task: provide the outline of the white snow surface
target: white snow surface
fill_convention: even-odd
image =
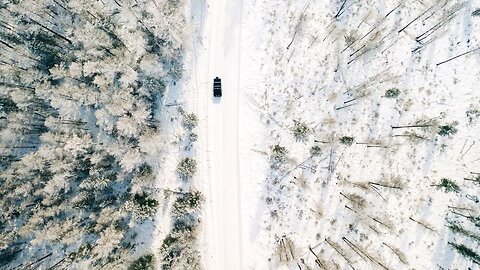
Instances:
[[[199,144],[200,152],[199,156],[200,177],[206,200],[203,220],[205,224],[204,228],[205,264],[206,269],[242,269],[240,201],[240,194],[238,146],[238,107],[240,64],[240,28],[242,16],[242,0],[232,0],[210,1],[207,6],[195,2],[192,10],[193,21],[197,23],[197,31],[200,35],[193,39],[195,53],[194,68],[194,77],[197,100],[197,113],[199,117],[200,139]],[[219,98],[213,98],[213,78],[218,76],[222,81],[223,96]]]

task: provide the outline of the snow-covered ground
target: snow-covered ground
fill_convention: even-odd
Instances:
[[[207,1],[201,44],[197,47],[198,98],[201,133],[205,137],[202,146],[205,153],[202,160],[204,191],[208,201],[204,208],[205,227],[203,241],[207,255],[205,265],[207,269],[377,269],[475,269],[479,265],[455,250],[453,244],[462,244],[474,251],[478,250],[478,224],[474,221],[479,215],[478,184],[464,179],[473,179],[480,168],[479,121],[480,98],[478,79],[480,75],[478,30],[480,19],[471,13],[480,6],[479,1],[368,1],[275,1],[267,0],[215,1]],[[223,78],[224,97],[219,101],[211,98],[211,80],[217,75]],[[286,148],[286,161],[277,167],[272,165],[272,148],[275,144]],[[438,186],[444,178],[452,180],[461,190],[449,192]],[[459,131],[448,136],[439,135],[441,126],[453,126]],[[305,138],[296,137],[293,130],[305,124]],[[352,137],[353,144],[341,143],[342,137]],[[385,96],[398,90],[397,95]]]
[[[477,53],[468,54],[446,63],[442,62],[462,53],[476,49],[480,45],[478,37],[479,18],[471,15],[479,5],[478,1],[460,2],[439,1],[419,2],[370,1],[366,3],[350,1],[328,2],[297,1],[293,2],[267,1],[244,3],[242,58],[251,73],[241,76],[240,121],[242,128],[240,134],[243,231],[246,269],[303,269],[321,267],[328,269],[369,269],[376,268],[399,269],[465,269],[479,266],[454,251],[449,243],[461,243],[473,250],[479,250],[478,242],[447,227],[451,221],[478,236],[479,231],[472,221],[452,213],[452,207],[467,208],[467,215],[478,216],[478,185],[464,180],[479,169],[478,121],[471,123],[465,112],[479,107],[480,95],[478,91],[479,57]],[[269,168],[270,147],[277,144],[287,149],[287,162],[276,170]],[[432,185],[439,184],[442,178],[449,178],[460,186],[461,192],[447,192]],[[306,124],[309,131],[304,141],[296,140],[293,134],[294,120]],[[438,134],[439,126],[455,123],[458,133],[445,137]],[[397,98],[385,98],[388,89],[397,89],[401,92]],[[400,125],[419,124],[430,125],[426,128],[391,128]],[[340,137],[352,136],[355,142],[350,146],[340,143]],[[320,147],[321,155],[312,157],[310,150],[314,146]]]

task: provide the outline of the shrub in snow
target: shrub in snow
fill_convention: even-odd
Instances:
[[[306,141],[307,137],[310,132],[310,128],[304,123],[299,121],[294,120],[294,126],[292,130],[294,136],[297,142],[298,141],[302,142]]]
[[[185,158],[178,164],[177,168],[177,172],[182,180],[186,181],[187,180],[195,175],[197,168],[197,161],[191,158]]]
[[[198,135],[195,133],[189,133],[188,138],[190,143],[196,142],[198,139]]]
[[[276,146],[270,147],[270,162],[271,168],[277,169],[278,168],[287,161],[287,152],[286,148],[279,145],[274,145]]]
[[[472,124],[476,119],[480,117],[480,110],[476,109],[469,109],[471,110],[467,110],[466,113],[467,119],[468,117],[469,124]]]
[[[320,156],[322,153],[321,147],[316,145],[316,146],[311,147],[310,152],[311,155],[314,156]]]
[[[401,92],[399,89],[395,88],[392,88],[387,90],[386,91],[384,95],[386,98],[395,98],[399,96]]]
[[[195,240],[196,242],[195,234],[191,232],[185,232],[183,233],[170,233],[164,240],[160,249],[160,252],[162,257],[161,268],[162,270],[179,269],[186,269],[197,270],[201,269],[200,259],[200,255],[196,247]]]
[[[447,178],[442,178],[440,184],[436,185],[432,185],[435,186],[438,188],[444,188],[446,192],[454,192],[458,193],[460,191],[460,187],[453,181]]]
[[[188,130],[193,130],[198,124],[198,118],[195,113],[191,113],[187,114],[185,113],[183,114],[183,118],[182,125]]]
[[[188,213],[192,213],[198,210],[200,207],[203,200],[203,196],[201,192],[197,191],[191,191],[182,195],[177,198],[173,205],[173,213],[176,217],[177,216],[183,215]]]
[[[155,259],[153,255],[151,254],[147,254],[149,255],[145,255],[132,262],[128,268],[128,270],[153,270],[155,265]]]
[[[148,164],[146,163],[142,163],[137,169],[138,176],[143,177],[147,177],[152,175],[153,171],[152,167]]]
[[[472,12],[472,16],[480,16],[480,8],[478,8]]]
[[[447,125],[439,126],[438,134],[441,136],[449,136],[454,134],[457,133],[458,130],[452,125],[454,124],[449,124],[451,125]]]
[[[352,145],[354,141],[354,137],[344,136],[340,138],[340,143],[344,144],[345,145],[350,146]]]

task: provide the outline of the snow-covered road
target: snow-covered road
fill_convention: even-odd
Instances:
[[[198,113],[201,120],[206,127],[201,129],[206,155],[203,156],[203,175],[205,183],[204,189],[207,200],[205,207],[205,241],[207,257],[205,261],[207,269],[231,270],[242,269],[241,229],[240,212],[240,186],[238,150],[238,111],[240,51],[241,19],[242,0],[212,0],[207,2],[207,9],[204,28],[203,49],[200,53],[196,71],[203,73],[198,95],[199,109]],[[213,98],[212,88],[213,80],[217,76],[222,79],[223,96],[219,98]]]

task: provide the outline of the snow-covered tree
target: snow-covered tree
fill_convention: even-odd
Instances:
[[[457,128],[455,128],[454,124],[450,124],[448,125],[442,125],[438,127],[438,134],[441,136],[449,136],[453,135],[458,132]]]
[[[195,174],[197,170],[197,163],[195,159],[189,158],[185,158],[178,164],[177,168],[177,172],[180,177],[182,180],[186,181],[193,177]]]
[[[310,129],[305,123],[295,120],[294,121],[294,125],[292,129],[293,135],[296,141],[305,142],[311,130]]]
[[[183,113],[183,116],[184,118],[182,122],[183,126],[188,130],[191,130],[195,128],[198,124],[198,117],[193,113]]]
[[[132,262],[128,268],[128,270],[153,270],[155,265],[154,266],[155,261],[155,257],[151,254],[147,254],[139,258],[133,262]]]
[[[386,90],[384,96],[384,97],[389,98],[395,98],[399,96],[401,92],[399,89],[395,88],[391,88],[391,89]]]
[[[270,149],[270,164],[273,169],[278,169],[282,164],[286,163],[287,159],[287,152],[286,148],[277,144],[278,145],[271,146]]]
[[[354,137],[348,136],[344,136],[339,139],[340,143],[345,145],[350,146],[352,145],[354,141]]]
[[[322,154],[322,150],[320,146],[316,145],[314,147],[313,145],[310,149],[310,154],[313,156],[320,156]]]

